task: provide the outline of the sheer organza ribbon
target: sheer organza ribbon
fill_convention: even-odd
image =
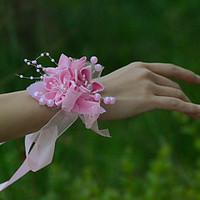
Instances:
[[[104,89],[102,85],[92,79],[100,76],[100,73],[92,73],[92,67],[87,65],[85,56],[78,60],[74,60],[62,54],[59,61],[57,68],[46,68],[44,70],[47,75],[44,79],[33,84],[27,88],[27,92],[42,105],[46,105],[50,107],[54,107],[53,103],[61,108],[48,122],[48,123],[35,133],[31,133],[25,136],[25,148],[26,158],[19,168],[9,180],[1,184],[0,185],[0,192],[18,180],[23,176],[30,171],[35,172],[45,167],[51,163],[53,159],[54,151],[56,142],[59,137],[80,117],[87,128],[92,130],[98,134],[105,137],[111,137],[108,129],[99,130],[97,120],[100,114],[107,112],[100,105],[100,99],[96,99],[96,94]],[[0,143],[1,146],[4,143]]]
[[[21,166],[9,180],[1,184],[0,185],[0,191],[4,190],[6,188],[15,182],[23,176],[30,171],[31,171],[35,172],[45,167],[51,163],[53,158],[56,141],[77,119],[79,115],[76,113],[67,112],[63,110],[61,110],[57,112],[57,113],[47,124],[38,131],[29,135],[25,136],[25,146],[26,158]],[[97,121],[95,121],[92,126],[91,129],[98,134],[102,136],[109,137],[111,137],[108,129],[100,130],[99,130]],[[83,121],[84,121],[84,118],[80,116]]]

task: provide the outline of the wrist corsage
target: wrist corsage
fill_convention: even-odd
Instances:
[[[18,75],[20,78],[24,78],[32,80],[36,80],[36,82],[27,87],[26,91],[31,96],[42,106],[47,106],[51,108],[57,108],[58,112],[51,118],[47,124],[38,131],[34,133],[31,133],[25,136],[25,146],[26,158],[21,166],[9,180],[1,184],[0,185],[0,192],[15,182],[30,171],[35,172],[48,165],[52,162],[56,140],[80,117],[87,129],[91,129],[99,135],[107,137],[111,137],[109,132],[107,129],[99,130],[97,120],[102,113],[107,111],[101,106],[101,102],[108,104],[114,104],[116,101],[115,97],[106,97],[102,98],[101,93],[104,89],[104,86],[97,80],[101,75],[103,68],[103,66],[97,63],[98,61],[97,57],[92,56],[88,62],[86,56],[79,59],[75,59],[62,54],[57,64],[47,51],[34,60],[24,59],[25,63],[30,67],[34,67],[37,73],[39,73],[39,77]],[[48,57],[52,63],[56,64],[56,67],[44,67],[38,62],[40,58],[45,56]]]

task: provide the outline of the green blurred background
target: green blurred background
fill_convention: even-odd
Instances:
[[[33,1],[21,0],[0,0],[0,93],[23,90],[33,81],[21,80],[14,73],[22,73],[26,74],[33,73],[23,63],[24,58],[34,58],[44,51],[48,51],[57,59],[62,52],[74,57],[98,55],[100,62],[106,66],[104,75],[133,61],[160,62],[168,62],[177,64],[200,74],[200,44],[199,40],[200,26],[200,0],[176,0],[172,1],[162,0],[149,0],[145,1],[139,0],[87,0],[83,1],[73,0],[37,0]],[[62,199],[77,200],[194,200],[200,200],[200,123],[179,113],[164,111],[154,111],[131,119],[111,122],[100,122],[100,127],[109,127],[113,137],[109,139],[98,136],[91,131],[85,129],[82,123],[78,122],[65,134],[58,141],[55,153],[54,162],[49,166],[36,173],[30,173],[6,190],[0,193],[0,200],[58,200]],[[0,148],[1,159],[0,164],[0,179],[2,183],[12,175],[22,162],[24,158],[23,138],[8,143]],[[190,85],[179,81],[183,89],[193,102],[200,103],[200,87],[196,85]]]

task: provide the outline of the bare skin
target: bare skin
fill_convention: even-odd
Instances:
[[[168,78],[174,78],[183,80],[189,83],[200,84],[200,77],[194,73],[188,70],[172,64],[152,63],[134,62],[107,75],[101,78],[101,82],[107,87],[103,93],[104,96],[115,96],[117,99],[117,103],[111,106],[109,105],[104,106],[109,111],[102,115],[102,119],[121,119],[131,117],[139,114],[144,112],[151,111],[157,109],[162,109],[181,112],[186,114],[194,118],[200,117],[200,105],[192,103],[177,83]]]
[[[44,125],[48,122],[48,120],[58,111],[55,109],[49,109],[48,107],[44,106],[40,106],[36,100],[35,100],[24,91],[17,91],[19,92],[15,92],[6,94],[1,94],[0,97],[0,142],[6,141],[8,140],[17,138],[38,130]]]
[[[103,83],[106,89],[102,93],[102,97],[109,96],[115,96],[117,100],[116,104],[112,105],[101,105],[108,111],[100,117],[100,119],[107,120],[128,118],[139,114],[157,109],[164,109],[184,113],[194,118],[200,118],[200,105],[192,103],[182,90],[178,84],[170,79],[171,78],[181,79],[189,83],[200,84],[200,77],[194,73],[188,70],[172,64],[152,63],[134,62],[111,73],[105,76],[101,77],[99,81]],[[48,120],[59,110],[39,105],[37,101],[36,101],[25,92],[27,91],[19,91],[14,93],[2,94],[0,96],[0,142],[1,142],[17,138],[38,130],[49,121]]]

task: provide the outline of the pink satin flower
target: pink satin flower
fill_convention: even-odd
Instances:
[[[63,54],[59,58],[58,66],[55,68],[50,67],[42,69],[45,73],[43,81],[39,81],[33,84],[27,88],[28,93],[34,98],[42,105],[46,105],[49,107],[60,107],[64,110],[71,112],[76,112],[83,115],[86,119],[89,116],[94,118],[88,125],[89,127],[93,123],[96,118],[105,111],[100,105],[100,100],[95,99],[95,94],[104,90],[103,84],[92,80],[92,70],[91,66],[87,63],[86,56],[76,60],[68,57]]]

